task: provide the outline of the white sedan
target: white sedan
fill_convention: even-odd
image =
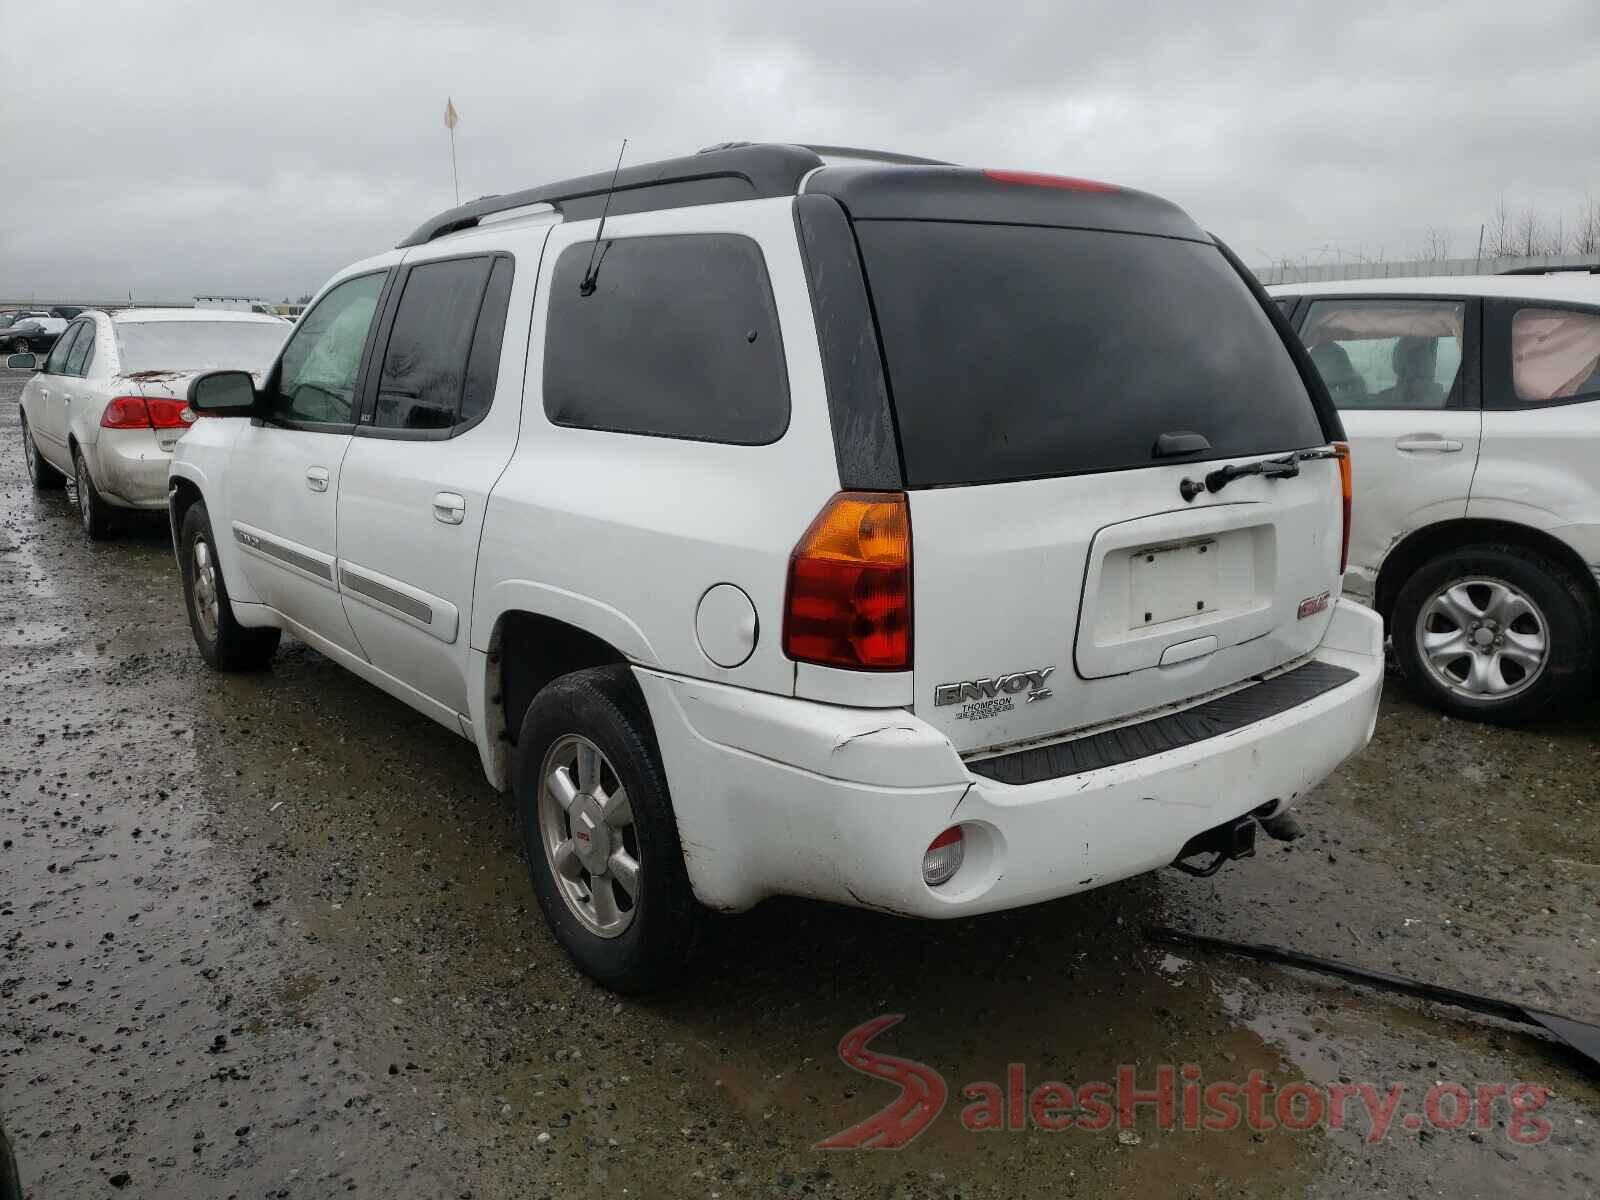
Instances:
[[[21,400],[24,453],[33,488],[41,492],[60,488],[68,475],[74,479],[85,532],[97,540],[111,535],[116,509],[165,510],[168,466],[175,443],[194,417],[186,402],[187,381],[199,371],[230,367],[259,374],[273,359],[293,326],[275,316],[219,310],[131,309],[114,313],[85,311],[70,323],[41,365],[34,354],[13,354],[6,365],[39,371],[24,387]]]

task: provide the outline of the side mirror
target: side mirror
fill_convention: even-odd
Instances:
[[[201,374],[192,379],[187,389],[187,401],[189,408],[198,414],[214,416],[251,416],[256,410],[257,396],[253,379],[249,373],[241,370],[217,370]]]
[[[35,354],[25,352],[12,354],[6,359],[6,364],[9,369],[38,370],[38,362]]]

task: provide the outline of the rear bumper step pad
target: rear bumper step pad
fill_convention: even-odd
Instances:
[[[972,773],[1009,785],[1025,785],[1108,767],[1188,746],[1241,728],[1304,703],[1357,677],[1357,671],[1315,660],[1293,670],[1182,711],[1070,741],[1026,749],[966,764]]]

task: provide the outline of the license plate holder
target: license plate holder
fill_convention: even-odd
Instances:
[[[1215,538],[1204,538],[1176,544],[1143,548],[1130,555],[1130,628],[1136,630],[1216,610],[1219,591],[1219,556]]]

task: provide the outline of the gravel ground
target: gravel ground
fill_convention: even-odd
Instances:
[[[34,497],[24,478],[15,403],[24,376],[0,370],[0,1029],[0,1104],[30,1197],[619,1196],[1341,1196],[1355,1194],[1582,1197],[1600,1190],[1600,1089],[1549,1043],[1518,1028],[1278,969],[1151,947],[1141,932],[1155,922],[1285,945],[1599,1020],[1600,707],[1519,732],[1455,723],[1414,705],[1392,677],[1374,745],[1301,804],[1310,836],[1199,882],[1169,871],[1023,911],[937,926],[792,901],[716,921],[693,980],[668,996],[622,1002],[578,977],[547,935],[528,889],[511,804],[485,785],[473,747],[287,638],[269,673],[225,678],[206,671],[190,641],[164,524],[139,522],[114,544],[88,544],[65,492]],[[1133,1130],[969,1133],[959,1121],[967,1082],[1004,1081],[1011,1062],[1035,1082],[1109,1080],[1127,1063],[1148,1088],[1158,1064],[1197,1064],[1206,1080],[1404,1083],[1403,1117],[1437,1081],[1545,1085],[1549,1138],[1530,1146],[1510,1138],[1504,1101],[1487,1131],[1408,1129],[1401,1118],[1373,1145],[1364,1117],[1342,1131],[1163,1130],[1144,1108]],[[895,1091],[844,1067],[835,1050],[846,1031],[884,1012],[906,1018],[873,1045],[930,1065],[949,1082],[949,1103],[923,1136],[900,1152],[821,1151],[814,1143],[874,1113]]]

